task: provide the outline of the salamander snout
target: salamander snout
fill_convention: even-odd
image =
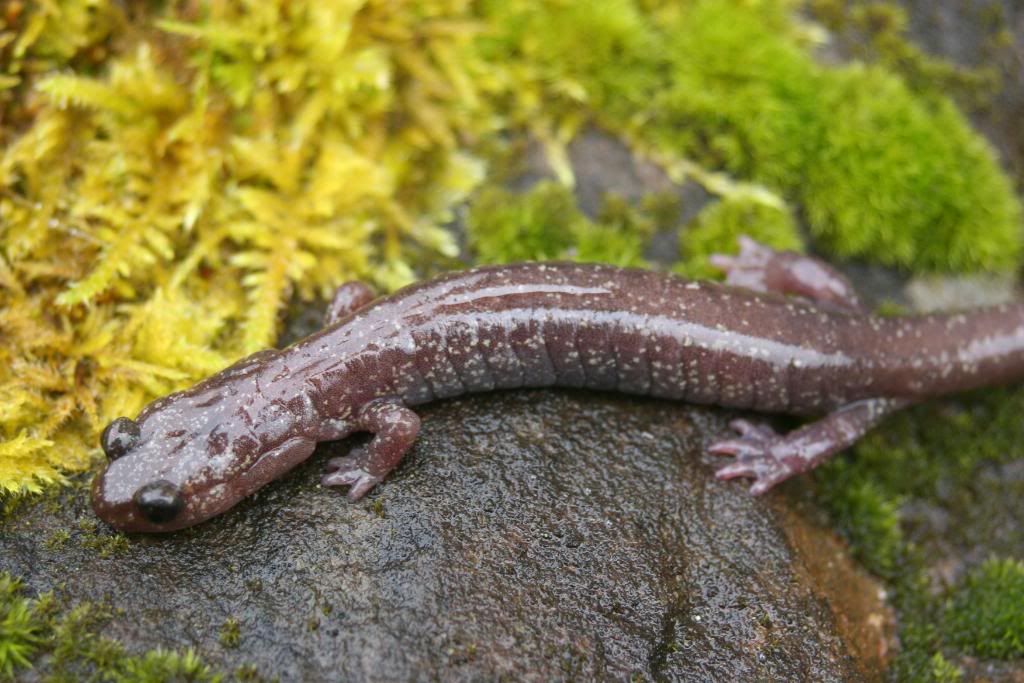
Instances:
[[[183,481],[172,481],[173,477],[168,475],[166,464],[174,463],[161,450],[152,448],[151,438],[143,436],[142,424],[127,417],[118,417],[102,431],[100,444],[109,461],[105,470],[97,475],[92,490],[93,506],[98,515],[116,528],[126,531],[154,531],[169,530],[189,523],[186,519],[188,506],[187,489],[183,487]]]
[[[143,517],[154,524],[164,524],[173,520],[184,508],[185,503],[179,488],[171,482],[166,480],[159,480],[143,486],[137,490],[133,497],[135,503]]]

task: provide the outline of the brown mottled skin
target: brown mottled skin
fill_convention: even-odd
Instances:
[[[719,478],[752,477],[754,494],[811,468],[855,441],[889,412],[924,398],[1024,378],[1024,304],[1006,305],[965,313],[884,319],[863,312],[847,282],[821,262],[794,253],[776,253],[745,239],[739,257],[717,257],[715,263],[728,272],[728,284],[690,282],[664,273],[592,265],[533,263],[471,269],[419,284],[378,300],[359,282],[342,286],[331,305],[326,328],[280,351],[261,351],[188,389],[153,402],[134,420],[119,417],[105,430],[101,443],[112,461],[93,483],[93,508],[102,519],[125,531],[169,531],[193,525],[220,513],[309,457],[316,443],[367,430],[375,435],[368,445],[329,462],[324,485],[349,487],[348,498],[358,500],[395,468],[416,437],[420,421],[411,406],[467,393],[523,387],[585,387],[760,411],[826,416],[786,435],[744,420],[734,421],[737,436],[710,446],[712,452],[737,457],[718,471]]]

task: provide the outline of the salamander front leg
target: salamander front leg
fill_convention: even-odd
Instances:
[[[350,281],[339,286],[325,314],[324,326],[328,326],[361,308],[376,298],[374,292],[364,283],[357,281]]]
[[[707,449],[714,454],[735,456],[735,461],[718,469],[715,477],[724,480],[740,477],[749,477],[756,480],[749,491],[757,496],[791,477],[814,468],[854,443],[889,414],[910,404],[910,400],[879,398],[859,401],[846,405],[827,416],[781,436],[768,426],[758,425],[742,419],[734,420],[730,426],[739,433],[739,437],[714,443]]]
[[[327,465],[328,473],[321,479],[325,486],[350,486],[347,496],[351,502],[357,501],[382,480],[397,466],[416,438],[420,425],[419,417],[397,400],[380,399],[367,404],[359,413],[356,423],[357,430],[371,432],[375,435],[366,447],[353,449],[348,456],[331,459]]]
[[[745,236],[740,236],[740,253],[735,256],[716,254],[711,256],[711,264],[725,272],[727,284],[743,287],[757,291],[796,295],[849,312],[865,312],[857,294],[848,280],[831,266],[815,258],[789,251],[776,251]]]

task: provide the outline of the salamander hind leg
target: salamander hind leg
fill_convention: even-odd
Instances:
[[[372,432],[374,436],[366,447],[353,449],[347,456],[331,459],[327,465],[327,472],[321,480],[325,486],[350,486],[347,497],[352,502],[357,501],[381,481],[395,468],[412,445],[419,430],[420,421],[418,416],[398,401],[381,399],[371,402],[360,411],[356,425],[359,430]]]
[[[734,420],[730,425],[738,434],[737,438],[720,441],[711,445],[708,450],[717,455],[735,456],[735,461],[718,469],[715,477],[724,480],[747,476],[755,480],[750,490],[755,495],[763,493],[791,477],[814,468],[854,443],[887,415],[910,404],[910,400],[879,398],[859,401],[846,405],[827,416],[782,436],[768,426],[755,424],[746,420]]]
[[[363,307],[375,298],[374,292],[364,283],[357,281],[350,281],[339,286],[325,314],[324,325],[328,326]]]
[[[740,253],[735,256],[716,254],[711,257],[711,264],[725,272],[727,284],[757,291],[795,295],[848,312],[864,312],[864,308],[851,284],[841,273],[819,259],[789,251],[776,251],[743,235],[740,239]]]

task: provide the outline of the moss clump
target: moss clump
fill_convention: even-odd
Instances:
[[[657,27],[667,58],[667,82],[644,107],[648,119],[637,134],[664,150],[676,149],[711,166],[784,190],[795,190],[804,177],[808,161],[817,153],[826,121],[817,101],[823,84],[820,69],[810,57],[790,14],[789,3],[774,1],[755,3],[698,1],[684,3],[681,11],[662,20]]]
[[[48,596],[40,601],[31,601],[23,596],[20,582],[6,574],[0,574],[0,678],[13,680],[16,670],[29,667],[33,656],[42,645],[46,629],[46,614],[51,600]]]
[[[619,208],[607,211],[604,222],[592,222],[578,208],[571,190],[557,183],[546,180],[521,195],[497,188],[487,188],[473,200],[467,221],[470,247],[481,263],[502,263],[526,260],[567,259],[581,261],[610,263],[622,266],[644,265],[642,253],[652,225],[650,221],[631,218]]]
[[[904,569],[902,563],[905,553],[905,540],[900,525],[899,512],[901,500],[875,482],[871,476],[852,470],[840,463],[825,481],[819,492],[829,501],[829,507],[835,523],[850,541],[856,557],[872,572],[891,579]]]
[[[969,573],[954,595],[947,610],[944,628],[950,642],[967,651],[980,656],[1006,659],[1024,657],[1024,563],[1010,559],[991,558]]]
[[[834,69],[817,65],[793,37],[790,24],[766,37],[763,25],[780,24],[782,3],[757,3],[758,10],[739,11],[733,3],[694,2],[681,18],[680,38],[672,49],[678,79],[653,101],[661,106],[653,122],[647,122],[640,134],[776,188],[805,209],[809,230],[836,254],[875,260],[892,265],[932,270],[1011,269],[1019,262],[1021,250],[1020,206],[992,151],[946,98],[915,96],[897,76],[879,67],[848,66]]]
[[[220,674],[214,674],[199,658],[192,650],[179,653],[157,648],[138,657],[129,657],[124,659],[118,672],[110,678],[115,682],[160,683],[166,681],[179,681],[193,683],[217,683],[225,678]]]
[[[484,14],[500,30],[487,46],[494,59],[525,61],[517,74],[527,107],[512,112],[554,147],[590,117],[617,131],[624,131],[637,146],[667,160],[687,158],[771,187],[807,214],[809,230],[836,253],[916,269],[940,270],[1013,269],[1021,257],[1020,206],[992,151],[943,93],[945,86],[925,87],[953,77],[935,61],[896,46],[896,38],[882,38],[878,66],[823,66],[813,56],[815,33],[795,19],[796,3],[791,1],[693,0],[682,3],[638,3],[609,0],[599,12],[554,2],[511,1],[485,4]],[[886,12],[865,9],[863,23],[870,24]],[[903,36],[898,15],[884,35]],[[898,73],[912,80],[909,88]]]
[[[101,557],[106,558],[125,551],[130,547],[129,539],[123,534],[104,528],[101,532],[99,524],[92,518],[81,518],[78,524],[79,529],[82,533],[80,539],[81,545],[94,551]]]
[[[794,219],[787,207],[770,204],[756,198],[739,195],[724,198],[701,211],[692,227],[686,229],[681,238],[682,260],[675,269],[680,273],[695,278],[705,278],[719,276],[721,272],[708,263],[708,256],[713,253],[736,253],[738,246],[738,237],[745,235],[774,248],[782,250],[803,250],[803,245]]]
[[[162,683],[166,681],[213,683],[223,680],[224,676],[214,672],[191,650],[180,652],[157,649],[137,656],[126,654],[120,644],[98,634],[110,616],[105,610],[91,603],[82,603],[69,610],[50,593],[34,598],[26,596],[20,581],[0,571],[0,680],[16,680],[18,672],[37,665],[46,671],[47,680],[61,681],[84,680],[115,683]]]
[[[473,42],[480,26],[463,0],[403,0],[399,2],[296,1],[132,4],[105,0],[69,0],[60,2],[14,3],[0,16],[0,108],[0,341],[0,492],[33,492],[95,462],[98,431],[117,415],[135,415],[145,402],[211,374],[240,356],[274,344],[280,311],[292,295],[323,295],[347,277],[367,277],[388,290],[411,280],[416,262],[453,256],[455,242],[440,226],[482,174],[465,141],[491,132],[494,118],[480,91],[501,85],[478,83],[481,62]]]
[[[833,118],[823,130],[820,151],[810,159],[801,195],[811,229],[826,247],[839,254],[869,258],[890,265],[912,265],[925,270],[956,270],[977,265],[996,270],[1012,270],[1021,260],[1020,210],[1007,177],[998,169],[992,149],[969,128],[965,119],[948,100],[929,101],[915,98],[900,79],[878,68],[851,67],[835,75],[819,100]]]
[[[222,625],[218,638],[221,645],[226,648],[237,648],[241,640],[241,630],[239,621],[233,617],[229,617]]]

